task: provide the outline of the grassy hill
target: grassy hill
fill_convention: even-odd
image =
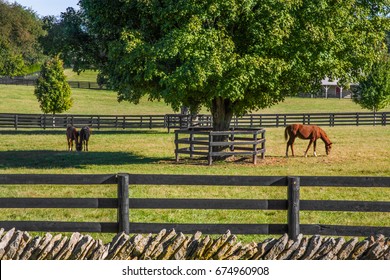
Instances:
[[[88,114],[129,115],[134,114],[138,115],[143,114],[160,114],[173,113],[172,108],[162,101],[158,102],[150,102],[145,96],[137,105],[127,102],[118,103],[116,92],[112,91],[102,90],[72,89],[72,96],[74,100],[74,104],[72,108],[65,113],[72,114]],[[339,99],[333,98],[329,99],[317,98],[287,98],[285,101],[272,107],[254,113],[293,113],[334,112],[367,112],[367,110],[362,108],[350,99]],[[37,100],[33,93],[35,88],[30,86],[0,85],[0,94],[2,102],[0,104],[0,113],[41,113]],[[203,109],[201,113],[208,113],[207,109]]]

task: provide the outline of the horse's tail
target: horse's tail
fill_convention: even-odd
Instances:
[[[288,131],[290,129],[290,125],[289,125],[287,126],[286,126],[285,130],[284,135],[286,142],[288,139],[288,134],[289,136]]]

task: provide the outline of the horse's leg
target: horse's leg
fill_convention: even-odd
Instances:
[[[313,153],[315,157],[317,157],[316,150],[316,142],[317,140],[318,139],[314,140],[313,147],[314,153]]]
[[[85,143],[86,147],[86,151],[88,151],[88,141],[87,139]]]
[[[288,147],[291,146],[291,150],[293,158],[295,156],[294,154],[294,150],[293,145],[295,140],[295,136],[291,136],[290,134],[290,137],[287,143],[286,153],[286,157],[288,157]]]
[[[288,152],[289,144],[287,141],[286,148],[286,157],[288,157]]]
[[[306,150],[304,154],[304,157],[307,157],[307,153],[310,147],[313,142],[313,139],[310,139],[310,141]]]

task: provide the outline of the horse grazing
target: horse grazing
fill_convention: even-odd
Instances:
[[[76,145],[76,149],[77,149],[79,134],[79,133],[76,128],[71,125],[68,125],[66,132],[67,140],[68,151],[72,151],[73,147],[73,141],[75,141]]]
[[[314,152],[314,156],[317,156],[316,151],[316,142],[319,138],[323,140],[325,144],[326,153],[328,156],[331,150],[332,144],[330,140],[323,129],[315,125],[292,124],[293,125],[288,125],[285,129],[285,140],[289,139],[288,140],[286,150],[286,157],[288,157],[288,149],[291,145],[292,156],[294,156],[294,152],[293,145],[296,138],[297,137],[301,139],[309,139],[310,141],[308,146],[304,154],[305,157],[307,157],[307,153],[312,143],[313,143]]]
[[[84,148],[84,151],[88,151],[88,143],[91,133],[92,135],[92,131],[88,126],[84,126],[80,131],[80,136],[79,141],[76,146],[76,148],[78,151],[82,151]]]

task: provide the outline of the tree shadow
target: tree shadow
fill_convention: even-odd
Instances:
[[[120,152],[73,152],[59,151],[39,150],[31,151],[8,151],[0,152],[0,169],[13,168],[25,168],[44,169],[67,168],[76,168],[83,169],[90,165],[120,165],[143,164],[148,164],[158,162],[162,160],[166,160],[169,158],[145,158],[134,155],[130,153]]]
[[[100,134],[104,135],[111,134],[123,135],[142,134],[168,134],[168,131],[155,130],[151,129],[143,129],[121,130],[99,130],[96,128],[92,128],[93,134]],[[66,135],[66,128],[59,130],[0,130],[0,134],[5,135]]]

